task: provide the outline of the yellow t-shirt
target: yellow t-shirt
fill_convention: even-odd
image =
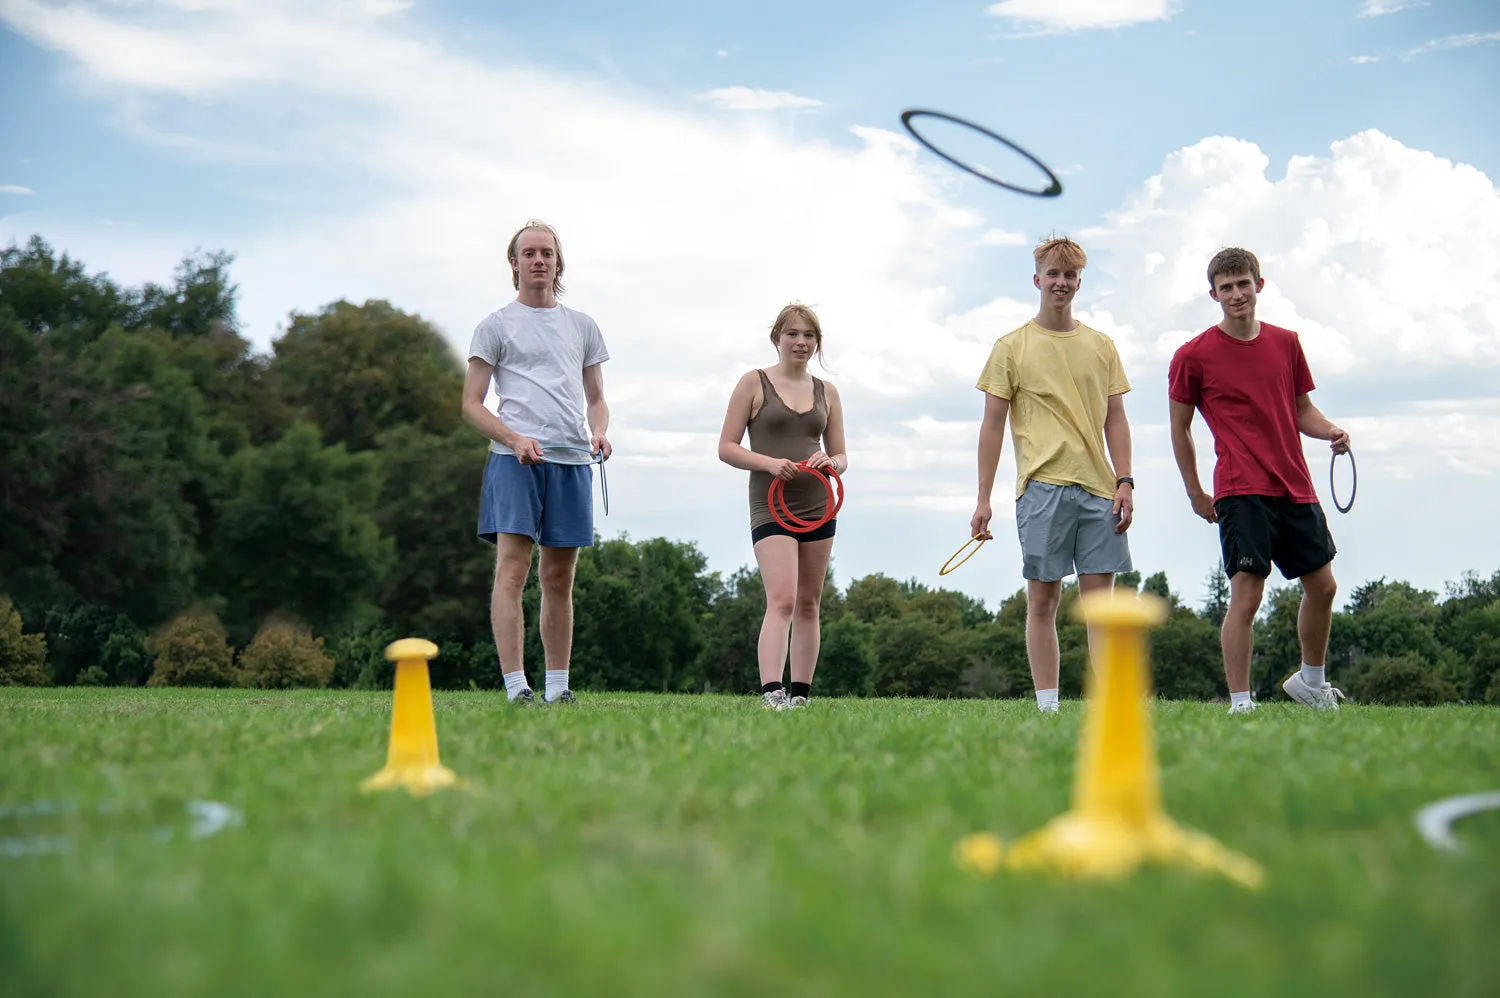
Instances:
[[[1017,498],[1031,479],[1058,485],[1079,485],[1092,494],[1111,499],[1116,493],[1115,474],[1107,455],[1103,429],[1109,397],[1131,390],[1114,343],[1108,336],[1081,323],[1070,333],[1047,330],[1032,321],[997,340],[976,387],[1010,402],[1010,419],[1018,469]]]

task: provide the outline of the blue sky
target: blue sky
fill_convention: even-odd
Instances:
[[[1192,520],[1165,438],[1164,367],[1173,347],[1218,317],[1198,284],[1213,248],[1242,242],[1261,253],[1270,283],[1261,315],[1301,331],[1321,387],[1314,398],[1354,435],[1362,478],[1355,512],[1334,522],[1345,587],[1384,574],[1436,588],[1466,569],[1500,568],[1500,520],[1488,512],[1500,475],[1492,443],[1500,433],[1500,135],[1491,122],[1500,91],[1500,8],[1489,2],[1342,0],[1241,5],[1192,0],[1009,0],[995,4],[759,4],[754,11],[691,3],[512,5],[345,0],[323,4],[240,0],[0,1],[0,85],[11,96],[0,138],[0,240],[36,234],[120,280],[164,279],[183,253],[199,246],[236,252],[245,333],[264,350],[288,315],[339,298],[385,297],[434,321],[461,352],[476,321],[508,297],[502,247],[521,219],[544,216],[563,228],[571,274],[569,303],[598,317],[614,356],[606,382],[615,409],[612,513],[603,530],[694,539],[726,571],[750,560],[741,475],[713,461],[713,444],[729,387],[743,368],[772,361],[763,330],[785,300],[811,301],[824,317],[832,371],[849,407],[852,471],[834,564],[840,580],[874,571],[932,582],[972,512],[976,374],[990,343],[1035,311],[1028,246],[1051,229],[1074,232],[1092,253],[1078,309],[1119,343],[1131,377],[1140,511],[1133,538],[1138,568],[1163,570],[1191,601],[1217,553],[1213,530]],[[1020,198],[963,177],[905,139],[898,113],[914,105],[967,115],[1022,143],[1063,176],[1063,197]],[[993,602],[1021,585],[1013,534],[1001,538],[946,582]],[[1315,481],[1326,494],[1327,452],[1309,443]]]

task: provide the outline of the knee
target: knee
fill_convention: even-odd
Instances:
[[[506,596],[518,596],[524,588],[529,569],[529,563],[501,561],[497,564],[495,578],[495,591]]]
[[[797,603],[794,592],[778,592],[767,594],[767,616],[780,620],[789,620],[792,616]]]
[[[1027,599],[1027,618],[1036,617],[1050,619],[1055,618],[1060,601],[1060,593],[1044,592],[1046,593],[1029,593]]]
[[[574,579],[574,573],[571,566],[546,566],[539,571],[539,584],[544,594],[550,597],[557,598],[569,596],[572,590]]]
[[[1226,615],[1226,620],[1232,620],[1239,625],[1252,624],[1262,602],[1265,581],[1257,579],[1232,589],[1230,602]]]
[[[815,620],[819,618],[821,599],[821,593],[810,596],[798,596],[795,601],[795,613],[798,619],[807,620]]]
[[[1337,594],[1337,583],[1330,572],[1324,576],[1304,581],[1304,597],[1320,606],[1332,607]]]

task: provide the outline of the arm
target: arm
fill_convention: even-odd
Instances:
[[[522,437],[508,427],[484,405],[494,368],[488,363],[476,357],[470,357],[464,383],[462,399],[462,419],[490,439],[513,451],[522,464],[533,464],[542,461],[540,448],[535,440]]]
[[[1204,492],[1198,474],[1195,444],[1192,437],[1191,427],[1195,411],[1193,406],[1173,400],[1170,404],[1171,437],[1174,455],[1194,512],[1210,523],[1216,523],[1217,517],[1211,497]]]
[[[789,481],[798,473],[794,462],[772,458],[757,454],[742,446],[741,442],[754,409],[754,404],[759,388],[759,379],[752,371],[740,379],[732,393],[728,406],[718,446],[718,456],[721,461],[737,469],[748,471],[763,471]]]
[[[809,467],[818,468],[830,466],[840,475],[847,471],[848,466],[841,399],[835,387],[830,383],[824,382],[828,414],[823,440],[826,450],[818,452],[808,458]]]
[[[992,538],[988,528],[992,515],[991,496],[1003,447],[1005,426],[1011,401],[986,392],[984,412],[980,424],[978,446],[978,498],[975,512],[970,525],[971,537],[981,537],[987,540]]]
[[[1298,431],[1313,438],[1331,441],[1331,450],[1337,453],[1346,453],[1350,448],[1349,435],[1329,420],[1312,402],[1309,395],[1301,394],[1296,398]]]
[[[1109,395],[1104,428],[1105,440],[1114,468],[1117,479],[1130,477],[1132,473],[1132,448],[1130,432],[1122,394]],[[1121,518],[1114,529],[1121,534],[1128,529],[1133,519],[1133,483],[1118,483],[1113,502],[1113,513]]]
[[[582,373],[586,402],[586,416],[590,432],[590,441],[592,451],[601,455],[606,461],[612,453],[612,447],[606,436],[608,427],[610,412],[604,397],[602,367],[599,363],[584,368]]]

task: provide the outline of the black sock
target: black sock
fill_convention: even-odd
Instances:
[[[762,691],[763,694],[783,689],[783,684],[777,680],[769,683],[763,684]]]
[[[790,685],[790,696],[807,698],[810,693],[810,683],[804,683],[793,681]]]

